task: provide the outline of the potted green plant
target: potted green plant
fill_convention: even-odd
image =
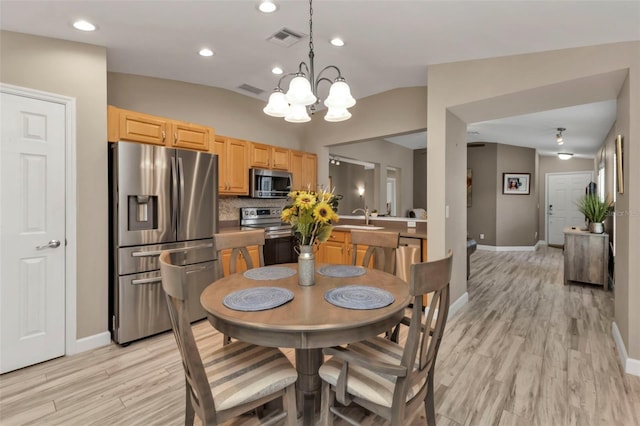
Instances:
[[[604,233],[604,225],[603,223],[607,216],[613,208],[613,203],[609,200],[601,201],[597,194],[587,194],[581,199],[577,203],[578,210],[586,217],[589,222],[589,231],[592,233]]]

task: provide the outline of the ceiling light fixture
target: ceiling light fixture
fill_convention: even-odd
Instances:
[[[573,153],[559,153],[557,154],[560,160],[567,160],[573,157]]]
[[[89,22],[85,20],[78,20],[73,23],[73,27],[79,30],[89,32],[96,30],[96,26]]]
[[[344,46],[345,43],[344,42],[341,38],[336,37],[336,38],[331,39],[330,42],[333,46],[340,47]]]
[[[324,68],[315,77],[312,14],[313,16],[312,0],[309,0],[309,63],[301,62],[297,73],[287,73],[281,77],[276,88],[269,98],[268,105],[262,110],[265,114],[275,117],[284,117],[285,121],[296,123],[310,122],[309,111],[312,115],[316,111],[316,107],[320,102],[317,93],[319,83],[325,81],[331,84],[329,94],[323,104],[329,108],[325,117],[325,121],[336,122],[348,120],[352,116],[347,109],[355,105],[356,101],[351,95],[349,87],[342,76],[339,68],[333,65],[329,65]],[[323,73],[330,69],[334,69],[338,74],[333,82],[326,77],[322,77]],[[290,83],[287,93],[285,94],[281,87],[283,80],[290,76],[294,76]]]
[[[272,69],[272,73],[276,75],[280,75],[283,74],[283,69],[277,66],[273,68]]]
[[[278,8],[277,4],[270,0],[263,0],[259,2],[258,7],[259,10],[264,13],[271,13],[275,12]]]
[[[199,51],[199,55],[205,57],[209,57],[214,55],[214,52],[211,50],[207,48],[204,48]]]
[[[557,128],[558,134],[557,132],[556,139],[557,143],[560,145],[561,145],[565,142],[563,142],[563,137],[562,133],[567,129],[565,128]]]

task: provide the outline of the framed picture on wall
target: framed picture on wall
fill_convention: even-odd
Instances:
[[[623,166],[623,139],[621,134],[616,137],[616,159],[617,165],[616,163],[617,175],[617,189],[618,193],[623,194],[624,192]]]
[[[503,173],[503,194],[516,195],[526,195],[530,194],[530,173]]]

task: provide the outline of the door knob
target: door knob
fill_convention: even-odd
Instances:
[[[41,249],[50,248],[58,248],[60,245],[61,244],[59,240],[50,240],[47,244],[39,246],[36,246],[36,249],[41,250]]]

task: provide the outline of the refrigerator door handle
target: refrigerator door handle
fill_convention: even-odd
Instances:
[[[178,155],[177,157],[178,165],[179,189],[178,195],[179,213],[176,221],[177,225],[177,230],[181,229],[182,223],[182,214],[184,211],[184,199],[185,189],[184,168],[183,161],[182,157]]]
[[[177,232],[177,227],[178,203],[178,171],[176,165],[176,158],[172,157],[170,162],[171,166],[171,196],[170,200],[172,213],[171,214],[171,220],[172,234],[175,236]]]
[[[158,256],[164,251],[171,253],[193,251],[191,250],[197,249],[212,248],[214,244],[202,244],[202,245],[186,247],[173,249],[160,250],[150,251],[143,251],[130,253],[132,257],[149,257]]]
[[[131,280],[131,284],[134,285],[148,284],[157,283],[161,283],[163,278],[159,277],[155,277],[151,278],[135,279]]]

